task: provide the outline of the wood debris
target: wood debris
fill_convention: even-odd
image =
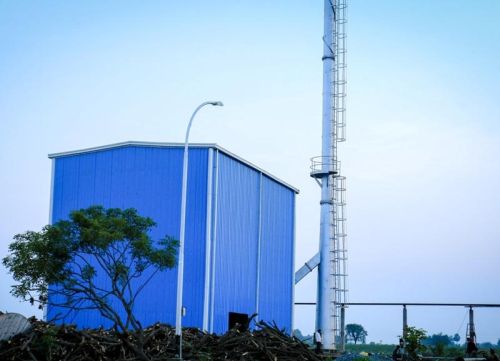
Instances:
[[[120,360],[127,361],[138,360],[137,356],[127,345],[126,338],[133,343],[135,334],[126,335],[103,329],[89,329],[79,330],[73,325],[57,325],[51,324],[31,318],[32,330],[25,334],[16,336],[9,340],[0,342],[0,360],[29,360],[33,361],[54,360],[79,361],[83,360],[102,361]],[[294,337],[288,335],[277,327],[261,321],[256,324],[254,331],[231,330],[223,335],[210,334],[194,328],[184,328],[183,333],[183,360],[269,360],[274,361],[311,360],[316,361],[321,360],[307,345]],[[145,339],[144,353],[151,360],[167,360],[174,359],[178,354],[178,341],[175,335],[175,328],[159,323],[144,329],[143,335]]]

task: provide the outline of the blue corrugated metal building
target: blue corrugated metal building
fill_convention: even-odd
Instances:
[[[182,325],[197,327],[219,334],[227,330],[229,312],[251,314],[258,313],[260,319],[274,322],[291,332],[293,315],[295,196],[298,191],[293,187],[215,144],[191,144],[189,150],[189,166],[185,246],[184,305],[188,309]],[[136,208],[141,215],[150,217],[158,223],[152,235],[155,240],[167,235],[179,238],[183,144],[126,142],[95,148],[49,155],[53,162],[51,200],[51,222],[67,218],[71,211],[94,205],[122,208]],[[144,326],[159,321],[175,325],[177,268],[157,274],[140,295],[136,303],[135,313]],[[88,310],[71,313],[57,322],[72,322],[81,327],[110,326],[97,312]],[[47,318],[51,319],[63,310],[48,306]]]

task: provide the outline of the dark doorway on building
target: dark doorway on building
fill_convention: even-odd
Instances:
[[[249,323],[249,318],[248,314],[232,312],[229,312],[229,320],[228,325],[229,329],[231,329],[235,328],[241,331],[245,331],[248,329]]]

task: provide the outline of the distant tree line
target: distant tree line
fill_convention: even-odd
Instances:
[[[442,333],[437,333],[439,334],[434,334],[423,339],[422,344],[426,346],[435,346],[440,345],[447,346],[455,344],[459,344],[460,340],[461,340],[460,336],[457,332],[453,336],[449,335],[446,335]]]

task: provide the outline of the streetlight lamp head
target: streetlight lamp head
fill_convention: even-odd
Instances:
[[[223,106],[224,104],[220,101],[216,101],[209,103],[214,106]]]

